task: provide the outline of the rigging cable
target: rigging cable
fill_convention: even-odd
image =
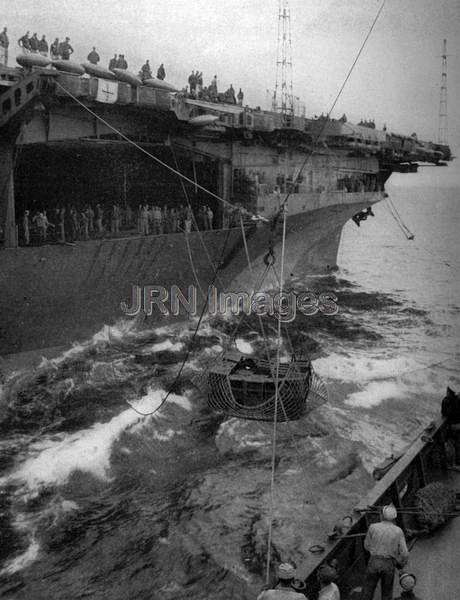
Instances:
[[[383,0],[383,1],[377,13],[365,38],[337,94],[327,114],[322,127],[313,142],[313,146],[317,144],[326,128],[329,118],[337,103],[355,67],[380,16],[387,0]],[[313,154],[313,149],[306,157],[303,162],[300,169],[297,174],[296,179],[297,181],[307,164]],[[287,193],[282,205],[285,206],[292,192],[291,188]]]
[[[386,205],[390,212],[393,217],[405,236],[409,240],[413,240],[415,236],[405,224],[401,216],[389,196],[386,199],[387,202]]]
[[[144,148],[124,134],[119,130],[108,122],[82,102],[64,87],[59,81],[55,80],[55,84],[63,90],[66,94],[103,124],[130,144],[159,164],[171,172],[175,173],[179,177],[216,199],[224,205],[228,205],[233,211],[236,207],[230,202],[224,199],[195,181],[191,179],[149,152]],[[250,215],[256,219],[266,220],[265,218],[244,209]]]
[[[189,196],[182,178],[180,178],[182,189],[188,205],[190,209],[194,225],[198,233],[201,244],[204,250],[211,268],[214,270],[216,267],[210,255],[207,247],[205,243],[201,232],[198,226],[194,212],[193,212]],[[171,150],[174,160],[177,171],[181,171],[180,170],[176,154],[173,146],[171,143]],[[220,277],[217,277],[218,280],[222,288],[224,287]]]
[[[165,396],[154,410],[147,413],[140,411],[131,404],[130,402],[126,401],[131,408],[141,416],[149,416],[155,414],[165,403],[167,401],[180,377],[192,351],[193,343],[197,335],[200,326],[208,306],[209,300],[209,296],[207,295],[201,312],[186,354],[183,360],[174,380]],[[220,258],[215,270],[211,284],[212,287],[215,282],[220,265],[223,258],[230,235],[231,230],[229,229],[223,246]]]
[[[292,430],[283,402],[281,400],[281,405],[290,438],[298,457],[299,463],[303,468],[304,462],[302,459],[302,455],[300,451],[299,446]],[[310,495],[310,499],[316,511],[317,516],[324,530],[327,531],[327,528],[317,501],[310,487],[309,489]],[[321,386],[323,387],[324,395],[322,395],[318,392],[315,392],[316,395],[327,402],[328,398],[327,390],[326,386],[320,377],[317,375]],[[295,355],[294,348],[286,325],[285,327],[286,335],[292,355]],[[272,268],[275,277],[280,285],[280,279],[273,265]],[[324,453],[319,446],[317,446],[318,450],[324,454]],[[307,476],[306,470],[305,472]]]
[[[393,203],[392,204],[394,210],[392,210],[391,206],[388,202],[383,202],[384,205],[388,212],[394,219],[396,223],[399,227],[405,236],[408,240],[412,240],[416,237],[405,224],[400,216]],[[460,263],[453,261],[450,258],[448,261],[441,255],[431,251],[427,248],[416,244],[416,249],[424,252],[440,262],[438,263],[453,269],[460,269]],[[385,199],[389,201],[389,198]]]
[[[277,344],[276,365],[275,388],[275,399],[273,427],[272,448],[271,473],[270,490],[270,512],[267,550],[266,571],[266,583],[269,584],[270,574],[271,550],[274,513],[274,484],[276,464],[276,450],[277,428],[278,398],[279,400],[279,370],[280,360],[281,338],[281,318],[278,319]],[[282,244],[281,257],[280,278],[281,280],[279,293],[281,298],[283,291],[284,269],[285,255],[286,229],[286,217],[287,211],[284,206],[283,213],[283,223]]]

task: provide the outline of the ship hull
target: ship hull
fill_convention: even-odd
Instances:
[[[279,270],[281,251],[281,227],[273,235],[269,224],[261,223],[244,227],[251,264],[249,268],[241,227],[200,232],[147,236],[132,236],[124,238],[78,242],[74,245],[47,245],[31,248],[5,249],[0,270],[0,284],[3,290],[0,300],[0,355],[65,345],[88,338],[104,325],[110,325],[125,316],[120,307],[121,301],[129,304],[134,284],[141,287],[155,285],[170,289],[173,285],[185,291],[190,285],[205,291],[213,283],[226,291],[254,291],[254,283],[265,269],[264,259],[272,236],[275,259],[275,269]],[[287,282],[300,268],[315,273],[327,272],[337,267],[337,256],[342,228],[345,222],[358,211],[380,200],[383,193],[349,193],[345,194],[319,194],[310,196],[311,210],[296,213],[295,202],[287,217],[285,274]],[[186,319],[184,312],[175,317],[154,310],[148,324],[170,324],[176,319]],[[263,288],[278,284],[273,274],[264,280]],[[199,290],[197,296],[198,306],[203,303],[203,296]],[[221,266],[215,278],[215,266],[218,262]]]

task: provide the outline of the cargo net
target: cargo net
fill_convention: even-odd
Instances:
[[[210,408],[224,413],[229,416],[244,419],[266,421],[273,421],[277,409],[277,420],[281,422],[298,419],[312,410],[327,402],[327,389],[321,378],[312,370],[306,375],[297,373],[295,362],[288,365],[280,365],[280,378],[278,398],[277,404],[273,393],[266,399],[253,398],[249,392],[243,401],[237,399],[232,388],[232,384],[227,374],[210,371],[206,380],[206,391]]]
[[[438,528],[444,524],[451,518],[456,515],[457,495],[456,491],[439,482],[435,482],[427,485],[416,492],[415,497],[415,505],[418,524],[425,530],[432,531]]]

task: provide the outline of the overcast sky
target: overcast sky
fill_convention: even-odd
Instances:
[[[168,80],[182,88],[192,68],[204,71],[205,85],[217,73],[220,88],[225,88],[231,83],[245,92],[245,103],[266,106],[266,89],[274,88],[277,39],[277,0],[2,0],[2,16],[10,34],[12,55],[16,54],[16,39],[27,30],[47,35],[48,40],[69,35],[75,50],[75,58],[83,60],[95,44],[105,64],[115,52],[124,53],[132,70],[136,72],[147,57],[155,69],[164,61]],[[333,113],[337,118],[345,112],[351,121],[372,117],[380,128],[385,121],[391,130],[409,134],[415,131],[423,139],[437,139],[442,39],[448,39],[449,136],[451,144],[460,150],[460,0],[387,0],[379,21]],[[294,93],[306,102],[307,116],[327,112],[383,0],[291,0],[291,15]]]

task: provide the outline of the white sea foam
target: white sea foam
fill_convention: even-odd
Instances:
[[[247,354],[251,354],[254,352],[253,348],[251,344],[245,340],[240,338],[235,339],[235,344],[238,350],[243,353]]]
[[[74,470],[79,470],[90,473],[102,479],[107,479],[109,475],[110,459],[112,445],[122,432],[139,420],[139,415],[129,408],[106,423],[97,423],[89,429],[66,435],[57,441],[47,439],[34,444],[30,448],[31,455],[9,478],[23,480],[30,490],[37,490],[44,486],[54,484],[64,484]]]
[[[152,345],[149,349],[153,352],[160,352],[166,350],[173,352],[179,352],[184,348],[184,344],[181,342],[173,342],[168,339],[163,341]]]
[[[0,573],[1,576],[6,574],[10,575],[24,568],[37,559],[39,552],[40,547],[38,543],[34,537],[31,541],[26,551],[22,554],[9,561],[5,566]]]
[[[62,511],[65,513],[70,512],[76,510],[78,510],[79,506],[76,502],[67,500],[63,500],[61,504]]]
[[[161,432],[155,431],[153,434],[153,438],[159,441],[168,441],[172,439],[175,435],[181,435],[184,433],[183,432],[179,430],[169,429],[167,431]]]
[[[13,480],[22,481],[29,490],[38,492],[41,487],[55,484],[62,485],[67,481],[72,472],[78,470],[92,474],[98,478],[106,480],[110,478],[110,460],[113,444],[125,430],[134,430],[136,425],[144,427],[146,420],[129,407],[106,423],[97,423],[88,429],[65,435],[56,440],[56,436],[42,440],[29,447],[30,456],[13,473],[6,478],[0,479],[0,484]],[[145,396],[132,404],[137,410],[147,413],[156,410],[159,406],[166,393],[162,390],[150,390]],[[187,398],[171,394],[167,400],[186,410],[191,410],[191,404]],[[168,431],[160,434],[169,439],[175,432]],[[155,417],[161,417],[160,411]]]
[[[174,394],[170,394],[168,397],[168,402],[171,402],[188,411],[191,411],[193,407],[190,401],[185,395],[183,396],[178,395]],[[164,395],[167,392],[163,392]]]
[[[217,446],[223,449],[227,448],[236,451],[253,448],[259,448],[271,445],[271,439],[263,429],[256,430],[252,425],[247,433],[244,425],[237,418],[232,418],[220,425],[216,438]]]
[[[389,379],[403,377],[419,369],[423,369],[424,365],[416,361],[412,356],[403,356],[392,358],[374,358],[366,354],[357,354],[351,357],[342,355],[335,353],[331,353],[328,357],[316,359],[313,363],[316,372],[321,376],[329,379],[333,379],[348,383],[357,383],[383,379]]]
[[[408,395],[411,391],[409,387],[399,382],[389,381],[375,381],[367,384],[365,388],[361,390],[352,393],[346,398],[345,403],[350,406],[362,408],[369,408],[374,407],[386,400],[407,398]]]
[[[207,356],[213,356],[223,351],[222,345],[216,344],[214,346],[208,347],[203,350],[203,353]]]
[[[135,330],[136,322],[133,320],[119,320],[116,324],[111,326],[105,325],[90,338],[84,342],[80,343],[74,342],[71,347],[63,352],[58,356],[52,359],[42,358],[38,368],[42,368],[51,365],[57,366],[66,360],[80,354],[90,347],[103,343],[108,343],[112,341],[120,341],[128,335],[132,334]]]

